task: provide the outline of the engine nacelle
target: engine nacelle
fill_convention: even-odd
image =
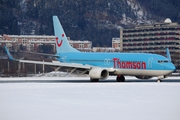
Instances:
[[[141,79],[149,79],[153,77],[151,76],[135,76],[136,78]]]
[[[90,78],[95,79],[105,79],[109,77],[109,73],[106,69],[98,68],[92,68],[89,72],[89,74]]]

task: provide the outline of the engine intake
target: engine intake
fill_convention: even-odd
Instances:
[[[89,72],[89,76],[94,79],[105,79],[109,77],[109,73],[106,69],[98,68],[92,68]]]

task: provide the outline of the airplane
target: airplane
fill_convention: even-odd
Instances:
[[[71,74],[72,73],[76,71],[80,74],[88,74],[91,82],[97,82],[101,79],[102,80],[108,79],[109,75],[116,75],[116,81],[119,82],[125,82],[125,77],[123,76],[134,76],[139,79],[149,79],[153,77],[157,77],[157,82],[161,82],[163,78],[165,78],[170,74],[176,70],[175,65],[171,62],[171,58],[170,53],[168,48],[167,47],[166,52],[167,56],[165,57],[161,55],[148,53],[124,53],[118,52],[114,53],[102,52],[81,52],[70,45],[60,22],[57,16],[53,16],[53,23],[55,35],[56,49],[56,54],[51,56],[56,57],[57,61],[47,62],[39,61],[25,60],[17,59],[13,58],[6,46],[5,47],[6,52],[10,60],[14,60],[19,62],[40,64],[56,66],[58,71],[61,67],[69,69]]]

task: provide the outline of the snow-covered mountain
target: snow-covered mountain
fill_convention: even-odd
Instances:
[[[22,34],[53,35],[52,16],[57,15],[62,23],[64,28],[67,35],[73,39],[80,40],[89,40],[93,42],[93,46],[111,46],[111,41],[112,37],[119,37],[119,29],[122,27],[132,26],[140,24],[151,24],[151,23],[163,21],[166,17],[170,17],[173,21],[178,22],[180,15],[179,13],[180,9],[179,7],[180,3],[176,0],[170,0],[172,1],[164,0],[157,0],[150,0],[152,1],[144,0],[105,0],[75,0],[77,1],[69,0],[70,1],[64,0],[14,0],[16,1],[8,0],[3,0],[0,4],[0,17],[1,15],[0,24],[0,34]],[[173,10],[172,14],[168,12]]]

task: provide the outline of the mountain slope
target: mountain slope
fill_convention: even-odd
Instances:
[[[1,15],[0,24],[0,34],[31,34],[42,35],[44,34],[49,35],[53,35],[52,16],[56,14],[59,18],[64,28],[67,35],[68,36],[75,40],[89,40],[93,42],[93,46],[111,46],[111,41],[112,37],[119,37],[119,30],[121,27],[132,26],[143,23],[148,24],[161,21],[168,17],[172,18],[173,21],[177,21],[180,20],[179,17],[179,2],[176,3],[177,0],[170,0],[172,1],[164,0],[165,2],[162,0],[158,0],[162,2],[156,2],[156,0],[146,1],[148,0],[106,0],[108,1],[100,0],[64,0],[7,0],[3,0],[0,4],[0,17]],[[171,10],[174,11],[172,15],[167,12]]]

